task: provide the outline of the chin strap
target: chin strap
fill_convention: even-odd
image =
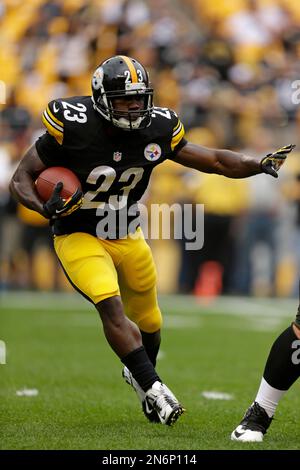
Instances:
[[[122,117],[122,118],[117,119],[113,118],[112,121],[117,127],[127,130],[129,130],[134,129],[132,130],[138,129],[143,119],[144,118],[140,117],[134,121],[132,122]]]

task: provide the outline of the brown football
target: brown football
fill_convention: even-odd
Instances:
[[[51,197],[53,190],[58,182],[63,182],[63,188],[61,192],[61,198],[67,199],[74,194],[77,189],[82,189],[81,184],[77,176],[70,170],[66,168],[62,167],[50,167],[41,172],[36,181],[36,189],[41,199],[45,202]]]

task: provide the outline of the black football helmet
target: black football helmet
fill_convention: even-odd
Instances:
[[[95,71],[92,78],[92,98],[95,110],[99,112],[101,116],[116,126],[123,129],[130,130],[142,129],[149,126],[151,122],[151,116],[153,109],[153,89],[149,87],[149,77],[147,72],[143,65],[136,60],[122,55],[109,58],[99,65]],[[144,105],[142,110],[136,111],[115,111],[113,104],[113,99],[122,97],[138,97],[143,99]]]

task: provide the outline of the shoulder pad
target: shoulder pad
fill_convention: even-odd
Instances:
[[[176,112],[171,109],[167,108],[158,107],[154,107],[153,110],[152,117],[158,120],[160,128],[165,130],[163,131],[168,135],[170,139],[170,144],[171,150],[172,152],[184,136],[185,132],[184,127],[177,115]]]

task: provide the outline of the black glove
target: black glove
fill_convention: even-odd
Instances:
[[[47,202],[43,206],[47,218],[51,219],[55,219],[60,217],[69,215],[76,210],[82,206],[83,200],[83,195],[81,190],[77,189],[72,196],[67,199],[63,199],[60,194],[63,188],[63,182],[58,182],[55,187],[51,196]]]
[[[260,163],[262,172],[269,174],[276,178],[278,178],[278,173],[277,173],[284,162],[288,154],[295,148],[295,144],[290,144],[279,149],[275,152],[267,155],[262,159]]]

